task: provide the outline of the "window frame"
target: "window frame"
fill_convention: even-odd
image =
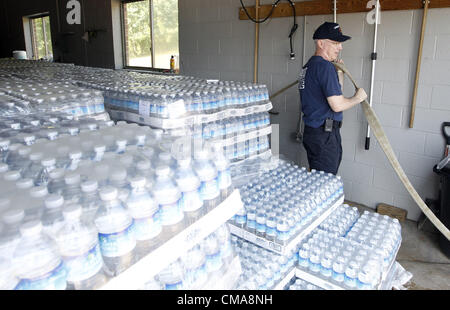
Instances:
[[[124,69],[133,70],[149,71],[158,72],[169,72],[171,69],[160,68],[154,67],[155,61],[154,38],[154,18],[153,11],[154,13],[153,4],[153,0],[149,0],[149,5],[150,27],[151,44],[150,51],[151,53],[152,67],[130,66],[128,64],[128,57],[126,45],[127,44],[126,40],[125,19],[125,5],[129,3],[144,1],[145,0],[122,0],[120,7],[121,28],[122,40],[122,49],[123,67]]]
[[[29,22],[31,42],[32,58],[35,60],[40,60],[39,55],[40,57],[37,47],[35,25],[35,20],[40,19],[42,19],[43,35],[45,49],[46,53],[45,57],[49,56],[49,47],[46,40],[50,39],[51,46],[51,54],[53,57],[53,42],[51,36],[51,22],[50,15],[47,11],[46,13],[42,13],[30,16],[28,16]],[[48,16],[50,29],[49,28],[50,33],[48,35],[46,28],[44,20]]]

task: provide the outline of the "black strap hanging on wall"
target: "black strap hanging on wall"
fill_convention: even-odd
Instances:
[[[293,37],[298,28],[298,25],[296,21],[296,14],[295,5],[292,0],[285,0],[288,1],[293,11],[294,23],[289,35],[290,43],[290,57],[291,59],[295,59],[295,54],[293,48]],[[263,23],[272,16],[274,10],[278,4],[278,3],[282,1],[283,0],[278,0],[273,3],[272,6],[271,10],[268,15],[264,18],[259,20],[256,20],[252,17],[251,17],[246,8],[243,2],[243,0],[240,0],[241,5],[248,18],[253,22],[256,23]]]

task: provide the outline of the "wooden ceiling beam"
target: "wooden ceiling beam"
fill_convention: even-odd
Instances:
[[[310,0],[312,1],[295,2],[296,16],[315,15],[322,15],[333,14],[333,0]],[[380,0],[381,11],[404,10],[424,9],[424,0]],[[347,13],[368,12],[374,8],[367,8],[368,0],[337,0],[337,14]],[[283,0],[274,10],[272,17],[286,17],[293,16],[293,12],[290,4]],[[429,0],[429,8],[446,8],[450,7],[450,0]],[[259,18],[263,18],[271,12],[272,5],[260,5]],[[239,20],[248,20],[247,16],[242,8],[240,8],[239,15]],[[246,7],[251,17],[255,18],[255,6]]]

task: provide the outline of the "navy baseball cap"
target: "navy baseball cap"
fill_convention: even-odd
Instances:
[[[342,32],[341,28],[338,23],[325,22],[320,26],[318,27],[313,36],[313,40],[320,39],[327,39],[339,42],[343,42],[348,40],[352,38],[349,36],[343,35]]]

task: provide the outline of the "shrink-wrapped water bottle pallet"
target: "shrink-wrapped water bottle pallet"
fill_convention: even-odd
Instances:
[[[251,139],[253,139],[272,134],[272,126],[270,125],[261,129],[251,131],[247,133],[244,133],[236,135],[234,137],[222,139],[214,139],[210,142],[216,145],[224,147],[224,146],[228,146],[247,141]]]
[[[133,265],[122,273],[112,279],[99,289],[104,290],[135,290],[143,288],[145,283],[160,272],[201,241],[216,230],[236,213],[243,205],[241,200],[239,191],[235,190],[229,197],[218,206],[194,223],[180,232]]]
[[[234,289],[239,278],[242,273],[242,269],[240,261],[239,256],[235,256],[231,262],[223,272],[219,275],[211,278],[201,287],[195,287],[191,290],[227,290]]]
[[[256,105],[244,108],[238,108],[228,109],[216,113],[195,115],[174,119],[166,119],[148,116],[146,112],[141,112],[141,114],[130,112],[117,110],[112,107],[108,106],[107,109],[110,114],[112,119],[117,120],[123,120],[162,129],[176,129],[182,127],[204,124],[221,120],[232,117],[237,117],[250,115],[269,111],[274,107],[270,101],[264,104]]]
[[[242,165],[254,160],[259,159],[267,160],[271,158],[272,156],[272,152],[270,149],[262,153],[248,157],[248,158],[231,162],[230,165],[231,167],[236,166]]]
[[[296,273],[296,268],[294,267],[287,273],[285,277],[276,284],[272,289],[273,290],[284,290],[284,289],[289,282],[295,277]]]
[[[268,240],[257,235],[242,228],[238,227],[231,223],[228,223],[230,233],[244,239],[257,245],[281,255],[285,255],[286,254],[293,249],[306,237],[316,228],[332,213],[344,202],[344,196],[339,197],[334,204],[311,223],[311,224],[289,240],[285,245],[272,241]]]
[[[295,274],[296,277],[309,282],[317,286],[326,290],[348,290],[344,286],[328,280],[323,278],[321,275],[310,272],[297,267]],[[396,250],[394,256],[393,254],[394,259],[390,262],[389,266],[383,270],[380,281],[377,286],[376,290],[388,290],[392,289],[392,285],[393,275],[395,272],[394,266],[396,261],[395,259],[399,250],[400,244]]]

